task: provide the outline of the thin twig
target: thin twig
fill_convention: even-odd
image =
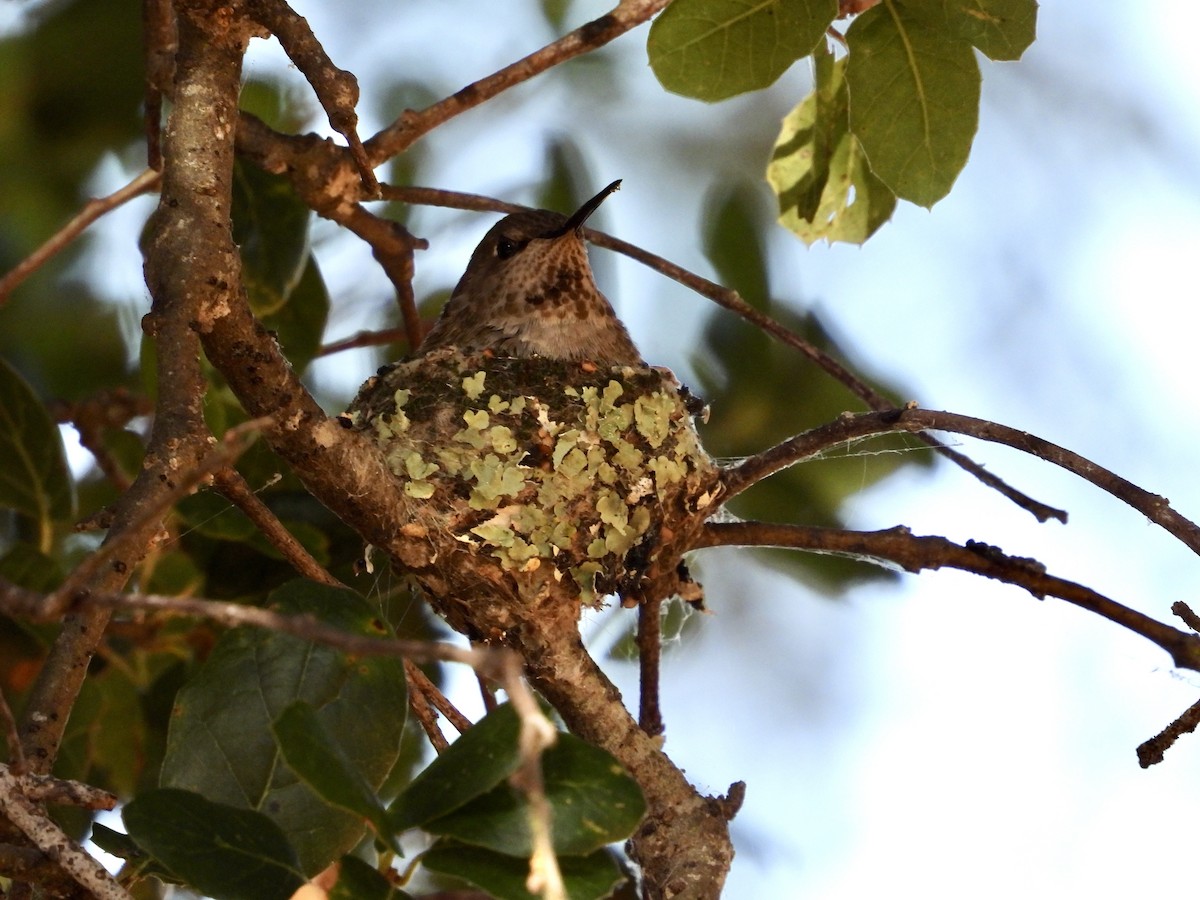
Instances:
[[[413,679],[417,681],[434,707],[448,720],[457,731],[462,734],[471,727],[471,721],[449,701],[438,687],[418,667],[413,674]]]
[[[988,421],[947,412],[907,408],[900,410],[852,415],[846,414],[835,421],[803,433],[726,470],[723,476],[727,499],[771,474],[838,444],[872,435],[894,432],[940,431],[966,435],[990,442],[1006,445],[1067,470],[1104,490],[1153,521],[1196,553],[1200,555],[1200,527],[1173,509],[1167,499],[1149,492],[1080,455],[1032,434]]]
[[[2,690],[0,690],[0,723],[3,727],[10,760],[10,770],[16,775],[24,775],[26,768],[26,762],[23,749],[20,740],[15,718]]]
[[[963,570],[1018,586],[1039,598],[1054,596],[1095,613],[1147,639],[1168,653],[1177,667],[1200,671],[1200,635],[1185,633],[1119,603],[1083,585],[1047,574],[1044,565],[1033,559],[1010,556],[994,546],[972,540],[963,546],[940,536],[915,536],[905,527],[866,532],[808,526],[753,522],[707,523],[695,548],[722,546],[770,546],[888,561],[910,572],[947,567]]]
[[[178,43],[173,6],[169,0],[142,0],[142,30],[145,83],[144,106],[144,125],[147,148],[147,165],[152,170],[161,171],[163,164],[161,144],[161,120],[164,96],[171,90],[174,77],[175,57]]]
[[[0,279],[0,307],[7,301],[13,290],[51,258],[66,247],[97,219],[131,199],[157,187],[161,176],[152,169],[146,169],[126,185],[106,197],[89,200],[78,213],[57,232]]]
[[[400,223],[376,216],[357,203],[348,206],[336,205],[318,211],[342,225],[368,243],[374,257],[380,264],[395,290],[410,348],[416,348],[424,337],[416,305],[412,284],[414,273],[414,250],[427,248],[427,242],[414,236]]]
[[[1177,601],[1171,606],[1171,611],[1185,622],[1193,631],[1200,632],[1200,618],[1187,604],[1182,601]]]
[[[119,492],[124,492],[132,483],[130,475],[122,469],[105,444],[105,433],[111,429],[121,429],[135,416],[150,415],[153,411],[153,405],[149,399],[120,387],[110,390],[102,390],[81,401],[73,402],[58,400],[51,403],[49,409],[56,422],[70,424],[76,429],[82,446],[92,454],[101,470]]]
[[[599,246],[618,251],[640,262],[696,292],[754,325],[767,334],[805,356],[862,400],[871,410],[882,411],[894,408],[894,403],[859,378],[834,357],[746,302],[737,291],[727,288],[634,245],[609,235],[588,230],[587,237]],[[1046,505],[1017,490],[966,456],[948,447],[932,436],[921,435],[921,439],[951,461],[1043,522],[1053,518],[1066,522],[1066,512]]]
[[[254,0],[248,6],[251,16],[276,36],[287,55],[306,78],[326,113],[331,127],[346,138],[349,151],[358,168],[367,199],[378,196],[379,186],[357,131],[358,120],[355,108],[359,99],[359,87],[355,75],[334,65],[304,18],[296,13],[282,0]]]
[[[9,771],[20,777],[23,793],[31,800],[42,803],[70,806],[94,810],[111,810],[115,808],[119,797],[109,792],[81,782],[57,778],[51,776],[27,774],[23,775],[10,766]]]
[[[1200,724],[1200,700],[1173,721],[1170,725],[1157,735],[1138,746],[1137,753],[1139,764],[1142,768],[1147,768],[1163,761],[1165,753],[1183,735],[1194,732]]]
[[[662,648],[662,598],[656,595],[642,600],[638,607],[638,618],[637,641],[640,673],[639,684],[639,725],[650,736],[660,736],[665,730],[659,701],[660,687],[660,668]]]
[[[319,347],[316,356],[323,356],[363,347],[388,345],[403,340],[412,340],[412,336],[406,325],[405,327],[386,329],[375,331],[360,331],[350,337]]]
[[[438,755],[448,748],[449,743],[438,726],[436,713],[431,704],[426,688],[428,680],[412,660],[404,659],[404,667],[408,690],[408,704]]]
[[[201,482],[220,469],[229,465],[248,447],[260,428],[268,424],[268,420],[256,419],[243,423],[228,431],[220,444],[190,470],[178,477],[173,485],[139,508],[135,523],[121,534],[111,539],[82,561],[47,599],[47,604],[41,614],[52,619],[71,605],[73,598],[103,566],[115,560],[141,532],[141,525],[161,519],[180,499],[189,495]]]
[[[647,21],[668,4],[669,0],[622,0],[609,13],[591,21],[529,55],[463,88],[454,94],[420,111],[407,110],[400,118],[366,142],[367,155],[376,164],[402,152],[424,135],[458,115],[568,60],[593,51]]]
[[[238,471],[230,466],[224,466],[213,473],[213,487],[243,512],[271,544],[298,573],[309,580],[335,587],[343,587],[342,583],[320,564],[288,530],[253,490]]]

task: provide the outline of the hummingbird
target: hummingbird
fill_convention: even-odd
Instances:
[[[436,323],[417,349],[417,357],[435,349],[453,346],[464,353],[490,351],[500,357],[538,357],[570,361],[589,361],[602,365],[646,366],[622,322],[595,283],[583,236],[583,225],[609,195],[619,189],[621,181],[617,179],[568,216],[543,209],[509,215],[493,226],[476,248],[465,271]]]

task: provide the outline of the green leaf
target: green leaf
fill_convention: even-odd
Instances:
[[[126,806],[121,815],[130,835],[139,846],[191,886],[217,900],[287,900],[305,882],[296,853],[279,827],[269,817],[257,812],[214,803],[197,794],[177,789],[160,789],[143,792]]]
[[[310,209],[298,199],[286,177],[267,173],[256,167],[238,162],[235,167],[233,206],[233,237],[239,248],[243,266],[243,278],[252,310],[260,316],[278,312],[298,285],[309,262],[309,233]]]
[[[542,758],[545,792],[552,809],[552,838],[556,854],[585,855],[607,845],[628,838],[645,814],[645,801],[639,786],[610,754],[572,735],[560,733],[557,743],[546,751]],[[528,805],[523,795],[506,783],[501,784],[452,813],[425,824],[427,831],[514,856],[529,856],[531,852]]]
[[[510,704],[504,704],[491,712],[462,735],[417,776],[396,800],[389,812],[392,828],[398,832],[420,825],[453,811],[498,785],[516,770],[519,763],[518,739],[520,727],[519,717]]]
[[[292,366],[298,373],[302,373],[315,356],[322,343],[330,306],[330,298],[314,256],[310,252],[299,279],[291,293],[288,301],[274,312],[263,317],[263,326],[276,333],[277,340]]]
[[[59,586],[63,578],[63,574],[60,561],[42,552],[31,544],[16,541],[0,559],[0,576],[24,588],[42,593],[49,593]]]
[[[837,0],[675,0],[660,14],[651,27],[647,46],[651,67],[664,88],[675,93],[711,102],[770,86],[795,61],[813,51],[837,13]]]
[[[1017,60],[1035,39],[1038,3],[1034,0],[942,0],[946,24],[993,60]]]
[[[139,877],[152,876],[166,882],[179,882],[179,878],[159,863],[144,850],[129,836],[96,822],[92,827],[91,841],[103,851],[126,862],[126,872],[131,870],[137,873]]]
[[[329,900],[411,900],[410,895],[391,884],[386,877],[362,860],[354,856],[344,856],[340,862],[337,882],[329,892]]]
[[[717,458],[742,458],[837,417],[843,410],[861,408],[861,400],[797,352],[766,336],[763,332],[723,310],[713,311],[704,333],[704,344],[692,358],[700,378],[700,392],[711,406],[711,421],[700,429],[705,447]],[[870,445],[869,455],[835,454],[783,470],[734,500],[730,511],[743,518],[845,527],[839,513],[840,503],[904,465],[931,464],[932,454],[893,452],[922,445],[909,436],[892,436]],[[706,204],[704,248],[724,284],[736,289],[751,304],[855,371],[862,368],[832,340],[814,314],[796,311],[793,304],[776,301],[770,296],[765,231],[770,226],[770,213],[753,186],[733,184],[713,193]],[[891,577],[883,568],[832,556],[812,556],[762,551],[773,562],[827,590],[843,588],[853,579]],[[903,389],[876,382],[871,386],[901,406],[907,395]]]
[[[784,120],[767,171],[767,179],[778,197],[781,223],[810,245],[821,239],[861,244],[892,216],[897,198],[871,170],[857,138],[850,132],[848,95],[845,79],[846,58],[835,61],[831,52],[819,49],[814,55],[816,87]]]
[[[285,708],[271,726],[277,743],[288,766],[328,803],[349,811],[372,823],[379,837],[390,845],[392,850],[403,855],[387,821],[385,809],[375,791],[328,732],[309,703],[299,700]]]
[[[846,75],[850,99],[850,123],[867,156],[871,169],[897,195],[927,208],[946,195],[965,164],[977,126],[981,77],[971,44],[933,24],[893,0],[886,1],[858,16],[845,35],[850,49]]]
[[[537,900],[524,888],[529,872],[528,859],[509,856],[485,849],[440,842],[422,856],[422,862],[427,869],[465,880],[499,900]],[[608,896],[626,878],[607,851],[598,851],[584,857],[563,857],[558,860],[568,895],[573,900],[599,900]]]
[[[331,807],[282,763],[271,725],[287,706],[300,699],[312,704],[325,731],[335,737],[345,757],[373,788],[382,783],[397,760],[407,705],[402,661],[390,657],[349,658],[334,649],[262,630],[243,628],[226,633],[218,642],[208,660],[178,694],[171,721],[161,779],[162,786],[194,790],[217,802],[269,813],[296,848],[306,873],[318,871],[354,846],[365,831],[361,817]],[[350,632],[381,637],[391,632],[357,593],[296,580],[271,593],[269,600],[282,613],[309,614]]]
[[[29,384],[4,359],[0,358],[0,507],[9,507],[35,520],[43,533],[47,533],[52,521],[71,518],[74,507],[74,491],[59,430]]]
[[[81,688],[65,730],[56,770],[64,776],[92,782],[101,782],[105,788],[123,796],[131,795],[140,781],[145,760],[146,729],[139,688],[130,678],[130,673],[125,666],[105,667],[87,678]]]

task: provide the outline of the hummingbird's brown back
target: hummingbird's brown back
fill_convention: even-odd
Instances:
[[[595,284],[581,232],[582,218],[542,210],[512,214],[493,226],[475,250],[465,272],[437,322],[417,350],[419,355],[440,347],[454,346],[466,353],[488,350],[502,357],[540,357],[567,360],[588,360],[606,365],[645,365],[622,323]]]

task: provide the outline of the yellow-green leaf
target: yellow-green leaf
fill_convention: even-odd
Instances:
[[[862,244],[894,213],[896,195],[871,171],[859,141],[849,130],[848,95],[845,79],[846,58],[835,61],[826,49],[814,53],[816,88],[785,117],[767,171],[767,179],[778,197],[780,212],[779,222],[809,244],[822,239]]]

